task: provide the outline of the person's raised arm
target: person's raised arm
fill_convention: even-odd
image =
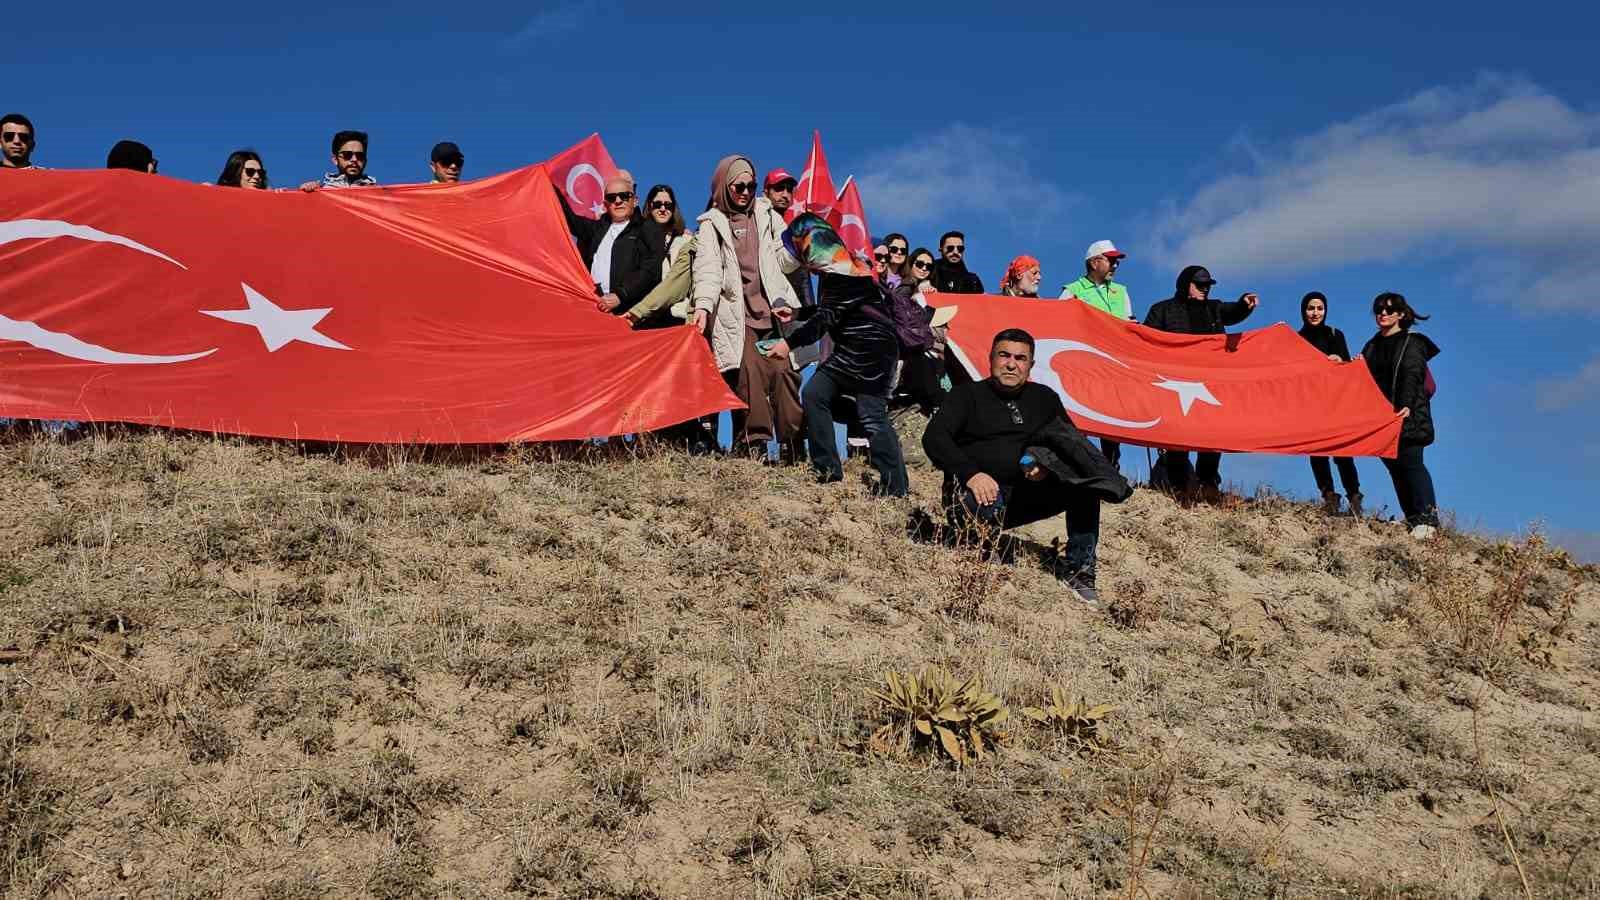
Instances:
[[[1231,326],[1244,320],[1254,311],[1258,303],[1258,296],[1252,292],[1246,292],[1239,300],[1220,304],[1221,312],[1221,321],[1224,326]]]

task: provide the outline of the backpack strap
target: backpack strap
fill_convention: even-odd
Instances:
[[[1401,349],[1397,355],[1393,369],[1391,385],[1391,398],[1397,394],[1398,378],[1398,372],[1409,344],[1410,334],[1408,330]]]

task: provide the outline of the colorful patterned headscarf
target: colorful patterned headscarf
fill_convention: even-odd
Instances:
[[[1000,289],[1002,294],[1012,294],[1022,273],[1041,266],[1036,258],[1026,255],[1020,255],[1013,259],[1000,280]]]
[[[866,265],[852,255],[831,225],[818,215],[809,212],[797,216],[782,233],[785,246],[807,271],[870,278],[873,273]]]

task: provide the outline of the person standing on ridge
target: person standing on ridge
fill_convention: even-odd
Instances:
[[[935,263],[932,278],[935,291],[947,293],[983,294],[985,290],[980,277],[967,269],[964,263],[966,240],[963,232],[952,230],[941,236],[939,243],[940,260]]]
[[[1391,476],[1401,509],[1413,537],[1423,541],[1432,537],[1440,523],[1434,485],[1424,461],[1424,449],[1436,440],[1431,410],[1431,381],[1428,362],[1441,351],[1429,337],[1412,331],[1415,322],[1429,318],[1414,311],[1401,293],[1385,292],[1376,296],[1372,307],[1379,333],[1367,342],[1361,354],[1378,387],[1403,419],[1396,459],[1382,459]]]
[[[1152,305],[1142,324],[1166,332],[1195,335],[1224,334],[1226,327],[1242,321],[1254,311],[1260,300],[1254,292],[1245,292],[1238,301],[1226,302],[1210,298],[1209,291],[1216,281],[1204,266],[1191,265],[1182,270],[1178,276],[1174,296]],[[1177,491],[1191,497],[1197,492],[1210,503],[1221,500],[1220,452],[1198,452],[1192,468],[1187,451],[1163,450],[1151,473],[1151,486]]]
[[[1321,291],[1311,291],[1304,296],[1301,303],[1302,327],[1298,333],[1310,344],[1334,362],[1349,362],[1351,358],[1344,332],[1327,325],[1327,298]],[[1309,462],[1327,514],[1338,515],[1341,503],[1340,497],[1335,489],[1328,456],[1311,456]],[[1338,468],[1340,480],[1348,498],[1351,515],[1358,518],[1363,515],[1359,478],[1354,459],[1347,457],[1338,457],[1333,459]]]
[[[300,185],[301,191],[312,192],[321,189],[335,189],[378,185],[376,179],[365,173],[369,140],[365,131],[345,130],[335,134],[331,142],[332,154],[331,158],[335,171],[325,174],[320,181],[308,181]]]
[[[1060,295],[1060,299],[1076,299],[1093,308],[1122,320],[1137,321],[1133,316],[1131,298],[1126,287],[1112,280],[1126,255],[1109,240],[1098,240],[1089,245],[1085,253],[1085,275],[1065,285]],[[1107,438],[1100,438],[1101,452],[1113,466],[1120,466],[1120,443]]]

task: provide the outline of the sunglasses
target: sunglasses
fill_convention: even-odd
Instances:
[[[31,133],[20,131],[6,131],[0,133],[0,142],[4,142],[8,143],[17,142],[25,144],[31,144],[33,139]]]
[[[634,195],[632,191],[624,191],[622,192],[608,193],[604,194],[604,199],[607,204],[630,201]]]
[[[948,245],[942,250],[946,253],[964,253],[965,245]]]
[[[450,167],[459,168],[464,166],[464,157],[448,157],[437,161],[438,164],[445,167]]]
[[[1392,308],[1384,308],[1382,309],[1374,310],[1374,315],[1379,317],[1387,315],[1399,315],[1401,314],[1400,310]]]
[[[346,161],[355,161],[353,160],[365,161],[367,157],[366,151],[348,151],[342,150],[337,153],[340,159]]]
[[[255,177],[266,177],[267,171],[263,168],[244,167],[241,171],[242,177],[252,178]]]
[[[755,188],[754,182],[738,182],[730,185],[730,189],[735,193],[740,194],[749,194],[753,192]]]
[[[911,263],[912,267],[916,269],[922,269],[926,270],[931,268],[931,262],[919,259]]]
[[[908,251],[908,247],[900,246],[890,246],[888,249],[889,253],[896,255],[905,255]]]
[[[775,192],[786,193],[792,192],[796,186],[794,182],[789,182],[785,181],[768,187],[768,189]]]
[[[1010,413],[1011,420],[1014,425],[1020,426],[1024,424],[1024,420],[1020,410],[1014,401],[1008,401],[1006,404]]]
[[[675,209],[675,204],[671,201],[652,201],[648,207],[653,211],[658,210],[667,211],[671,211]]]
[[[886,262],[888,258],[888,254],[880,254],[874,253],[874,259],[878,262]]]

